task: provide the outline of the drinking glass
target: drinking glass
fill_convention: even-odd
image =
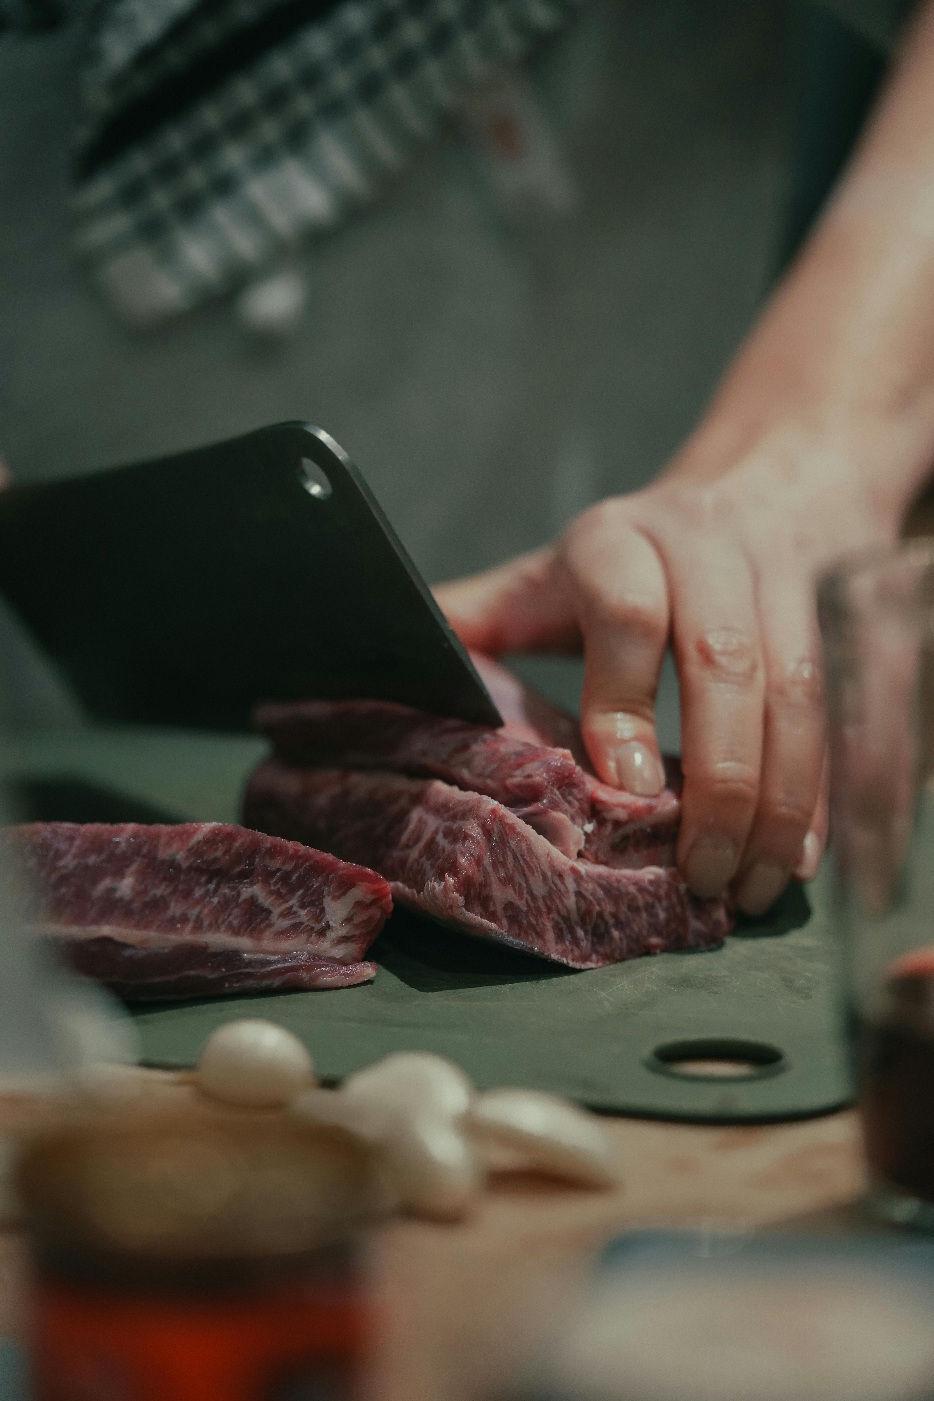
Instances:
[[[883,1219],[934,1231],[934,541],[921,541],[843,565],[821,580],[819,610],[826,662],[830,724],[832,842],[837,872],[837,914],[843,934],[847,1012],[871,1182],[869,1205]]]

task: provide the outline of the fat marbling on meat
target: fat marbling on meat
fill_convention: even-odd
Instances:
[[[487,658],[475,658],[506,722],[499,730],[432,716],[401,705],[366,700],[261,706],[256,722],[272,741],[274,755],[252,775],[245,798],[244,822],[259,829],[302,840],[373,867],[390,880],[396,900],[474,933],[516,945],[576,968],[590,968],[665,949],[705,947],[722,941],[733,923],[726,902],[694,900],[673,863],[680,810],[678,767],[669,762],[667,787],[656,797],[636,797],[601,783],[590,769],[577,724]]]
[[[639,797],[605,785],[591,772],[576,722],[526,687],[504,669],[486,658],[474,657],[506,721],[499,730],[429,714],[398,703],[363,700],[269,704],[256,710],[256,725],[271,740],[275,756],[289,766],[386,770],[414,777],[435,778],[465,791],[482,794],[505,806],[567,857],[625,869],[672,865],[680,811],[680,776],[676,762],[667,761],[667,787],[655,797]]]
[[[723,901],[700,901],[691,896],[677,870],[655,866],[626,870],[568,858],[506,807],[485,795],[464,791],[446,783],[387,772],[294,768],[272,758],[252,773],[245,798],[244,821],[258,829],[324,847],[347,859],[372,865],[391,882],[393,897],[400,903],[453,924],[473,934],[517,946],[578,970],[599,967],[648,953],[707,947],[721,942],[730,929],[730,916]]]
[[[51,822],[6,828],[2,840],[26,875],[32,898],[25,916],[38,931],[53,938],[74,968],[105,983],[127,999],[162,999],[276,989],[345,987],[371,979],[376,966],[364,958],[392,907],[389,884],[373,872],[297,843],[224,824],[79,824]]]

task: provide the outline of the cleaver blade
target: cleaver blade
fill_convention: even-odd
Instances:
[[[371,698],[399,702],[432,712],[494,727],[503,721],[476,670],[353,462],[325,431],[301,422],[287,422],[171,457],[46,484],[15,486],[0,492],[0,590],[63,671],[91,716],[101,721],[232,730],[248,729],[255,705],[272,700]]]

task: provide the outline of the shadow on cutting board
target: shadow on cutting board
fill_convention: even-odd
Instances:
[[[812,907],[804,887],[798,881],[792,881],[776,904],[763,916],[752,917],[738,914],[732,936],[747,939],[760,939],[780,936],[805,926],[811,918]]]
[[[186,820],[177,814],[147,801],[76,777],[64,775],[58,777],[12,781],[8,788],[10,806],[20,822],[124,823],[178,823]]]
[[[395,980],[420,993],[448,994],[462,988],[495,987],[578,976],[574,970],[551,964],[536,956],[473,937],[433,919],[396,907],[384,929],[366,955]],[[168,1005],[177,1008],[210,1007],[217,1004],[218,998],[208,996],[162,1002],[132,1001],[131,1006],[135,1013],[164,1011]],[[291,991],[272,993],[264,988],[255,993],[241,992],[230,996],[237,1002],[247,1004],[254,999],[268,1004],[270,997],[308,995]]]
[[[385,928],[368,955],[408,986],[421,992],[446,991],[457,988],[500,985],[574,976],[573,970],[548,963],[535,955],[466,934],[448,925],[397,906]]]
[[[464,933],[443,923],[398,906],[368,955],[408,986],[420,992],[445,992],[456,988],[503,985],[578,976],[575,970],[548,963],[539,957]],[[767,915],[754,918],[739,916],[732,936],[750,940],[778,937],[804,927],[811,917],[811,906],[804,888],[794,881]],[[669,957],[688,958],[716,953],[717,949],[670,950]]]

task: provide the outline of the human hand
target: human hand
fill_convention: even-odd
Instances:
[[[813,586],[816,575],[841,554],[891,541],[897,532],[897,512],[872,492],[844,448],[784,422],[737,451],[721,454],[718,432],[699,432],[663,477],[644,490],[604,501],[579,517],[556,543],[488,572],[438,588],[438,600],[466,645],[492,653],[584,650],[582,730],[595,770],[607,782],[641,794],[660,791],[663,774],[653,722],[654,702],[664,651],[671,644],[681,684],[684,790],[678,861],[694,894],[711,897],[731,887],[741,910],[759,914],[777,898],[792,872],[807,880],[816,872],[825,845],[827,822],[823,685]]]
[[[822,686],[813,590],[815,575],[847,552],[893,543],[906,509],[930,475],[934,456],[934,226],[928,216],[934,179],[934,0],[918,6],[872,120],[817,226],[736,358],[701,425],[661,479],[644,491],[606,501],[580,516],[555,545],[439,591],[439,599],[467,644],[495,651],[584,648],[583,729],[588,748],[600,777],[646,793],[662,782],[651,713],[663,650],[670,640],[681,679],[685,784],[678,860],[693,891],[709,896],[731,886],[740,908],[756,914],[772,903],[792,870],[805,878],[816,870],[826,834]]]

